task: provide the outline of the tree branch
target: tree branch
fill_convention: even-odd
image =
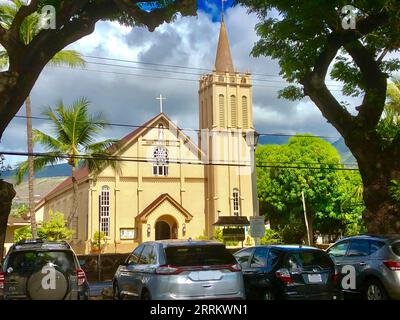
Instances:
[[[335,127],[344,137],[350,134],[349,129],[351,126],[354,119],[352,115],[341,105],[331,93],[327,87],[325,81],[328,70],[330,65],[336,56],[339,49],[340,49],[341,45],[337,35],[333,33],[329,36],[325,47],[318,56],[314,65],[314,69],[299,82],[304,86],[305,95],[309,96],[311,99],[317,106],[323,114]]]
[[[13,33],[17,32],[19,35],[21,25],[26,17],[38,10],[38,8],[39,0],[30,0],[32,1],[28,4],[30,5],[25,5],[21,6],[21,7],[16,14],[12,23],[9,32]]]
[[[379,65],[381,65],[374,59],[374,53],[366,48],[357,40],[350,43],[345,43],[344,46],[345,50],[349,53],[359,68],[360,68],[363,79],[362,80],[365,85],[365,94],[362,105],[358,108],[359,112],[356,119],[367,129],[371,129],[375,128],[381,117],[386,100],[387,82],[387,75],[382,72]]]

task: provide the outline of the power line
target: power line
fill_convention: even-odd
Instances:
[[[133,66],[122,65],[118,64],[114,64],[98,62],[87,61],[86,64],[98,65],[111,67],[115,67],[131,69],[140,70],[150,71],[161,72],[178,74],[191,75],[201,76],[205,74],[199,73],[187,72],[175,70],[170,70],[160,69],[148,68]],[[289,84],[283,80],[263,79],[259,79],[253,78],[252,81],[268,82],[284,84]],[[329,86],[342,87],[339,85],[335,85],[333,84]]]
[[[130,63],[135,64],[139,64],[156,66],[174,68],[184,69],[191,70],[196,70],[208,72],[212,72],[215,70],[211,69],[195,67],[191,67],[179,65],[164,64],[158,63],[139,61],[122,59],[105,57],[87,55],[83,55],[83,57],[88,58],[100,60],[101,60]],[[271,77],[276,77],[281,78],[279,75],[262,73],[253,73],[251,74],[256,76]],[[171,72],[177,72],[176,70],[172,70]],[[201,74],[195,74],[198,75],[203,75]],[[252,79],[255,80],[257,79]],[[330,81],[333,82],[335,81]]]
[[[109,74],[127,76],[141,77],[157,79],[172,80],[181,81],[194,82],[198,82],[199,80],[198,79],[182,78],[172,77],[162,76],[152,75],[140,74],[121,72],[102,70],[83,68],[72,68],[60,66],[48,66],[51,68],[55,68],[64,69],[72,71],[81,71],[92,72]],[[253,84],[253,87],[264,88],[269,88],[284,89],[283,87],[279,86],[265,85]],[[341,92],[341,90],[335,89],[330,89],[330,91],[335,92]]]
[[[44,157],[52,157],[58,159],[68,159],[91,160],[97,160],[121,162],[130,162],[155,163],[153,158],[126,157],[128,156],[121,157],[115,156],[104,156],[80,155],[82,154],[72,155],[62,153],[58,154],[49,152],[36,152],[30,153],[26,152],[6,151],[0,151],[1,155],[23,156]],[[307,166],[279,165],[257,164],[256,168],[270,168],[293,169],[315,170],[326,171],[324,170],[333,171],[360,171],[356,168],[334,167],[331,166],[341,166],[339,165],[325,163],[330,167],[313,167]],[[176,164],[199,165],[206,165],[234,167],[251,167],[251,164],[233,163],[227,163],[225,162],[221,163],[215,162],[193,161],[173,159],[169,159],[167,164]]]
[[[296,134],[274,133],[257,133],[261,136],[272,136],[291,137],[310,138],[333,139],[340,139],[340,136],[328,136],[318,135]],[[105,122],[107,123],[101,122],[90,122],[96,124],[104,124],[109,126],[122,127],[133,128],[137,129],[141,128],[152,129],[159,129],[159,126],[152,126],[136,125],[117,123]],[[185,128],[177,128],[181,131],[196,132],[198,133],[203,131],[201,129]],[[32,116],[31,119],[36,120],[53,121],[51,119],[46,117]],[[29,117],[22,115],[17,115],[13,118],[22,119],[26,119]],[[227,132],[220,129],[220,131],[216,130],[211,132]]]

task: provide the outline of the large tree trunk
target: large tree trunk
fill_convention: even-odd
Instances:
[[[32,236],[33,240],[37,238],[37,228],[35,212],[34,188],[34,168],[33,157],[31,154],[33,154],[32,128],[32,120],[31,103],[30,96],[28,96],[25,102],[26,106],[27,126],[27,134],[28,152],[30,155],[28,157],[28,178],[29,200],[29,209],[31,226]]]
[[[0,262],[2,262],[4,253],[4,246],[6,234],[8,218],[11,210],[12,201],[16,194],[15,190],[11,184],[0,179],[0,237]]]
[[[400,166],[399,159],[387,153],[380,153],[370,157],[375,161],[368,166],[363,163],[359,163],[360,170],[363,181],[364,189],[364,199],[366,207],[364,214],[364,218],[367,228],[370,233],[400,233],[400,204],[393,199],[390,193],[391,180],[400,180]]]

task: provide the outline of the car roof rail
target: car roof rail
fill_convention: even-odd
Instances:
[[[44,241],[44,240],[40,238],[34,238],[36,239],[31,238],[33,239],[24,239],[17,242],[16,245],[30,244],[43,243]]]

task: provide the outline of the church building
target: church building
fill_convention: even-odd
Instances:
[[[223,20],[221,24],[214,70],[209,74],[202,76],[199,82],[199,120],[198,141],[194,142],[162,112],[117,142],[114,147],[114,156],[124,158],[118,171],[108,167],[95,176],[86,166],[78,170],[75,175],[79,185],[78,195],[79,203],[78,210],[70,225],[75,231],[71,243],[77,253],[86,254],[91,252],[94,234],[99,231],[103,232],[107,243],[103,252],[112,253],[122,253],[129,252],[140,243],[151,240],[196,238],[200,236],[212,238],[216,222],[221,217],[233,217],[238,216],[250,218],[253,214],[250,146],[247,137],[254,133],[252,107],[252,87],[250,73],[238,73],[234,68],[225,24]],[[36,212],[48,220],[50,211],[68,214],[72,203],[72,179],[68,178],[43,198],[37,206]]]

